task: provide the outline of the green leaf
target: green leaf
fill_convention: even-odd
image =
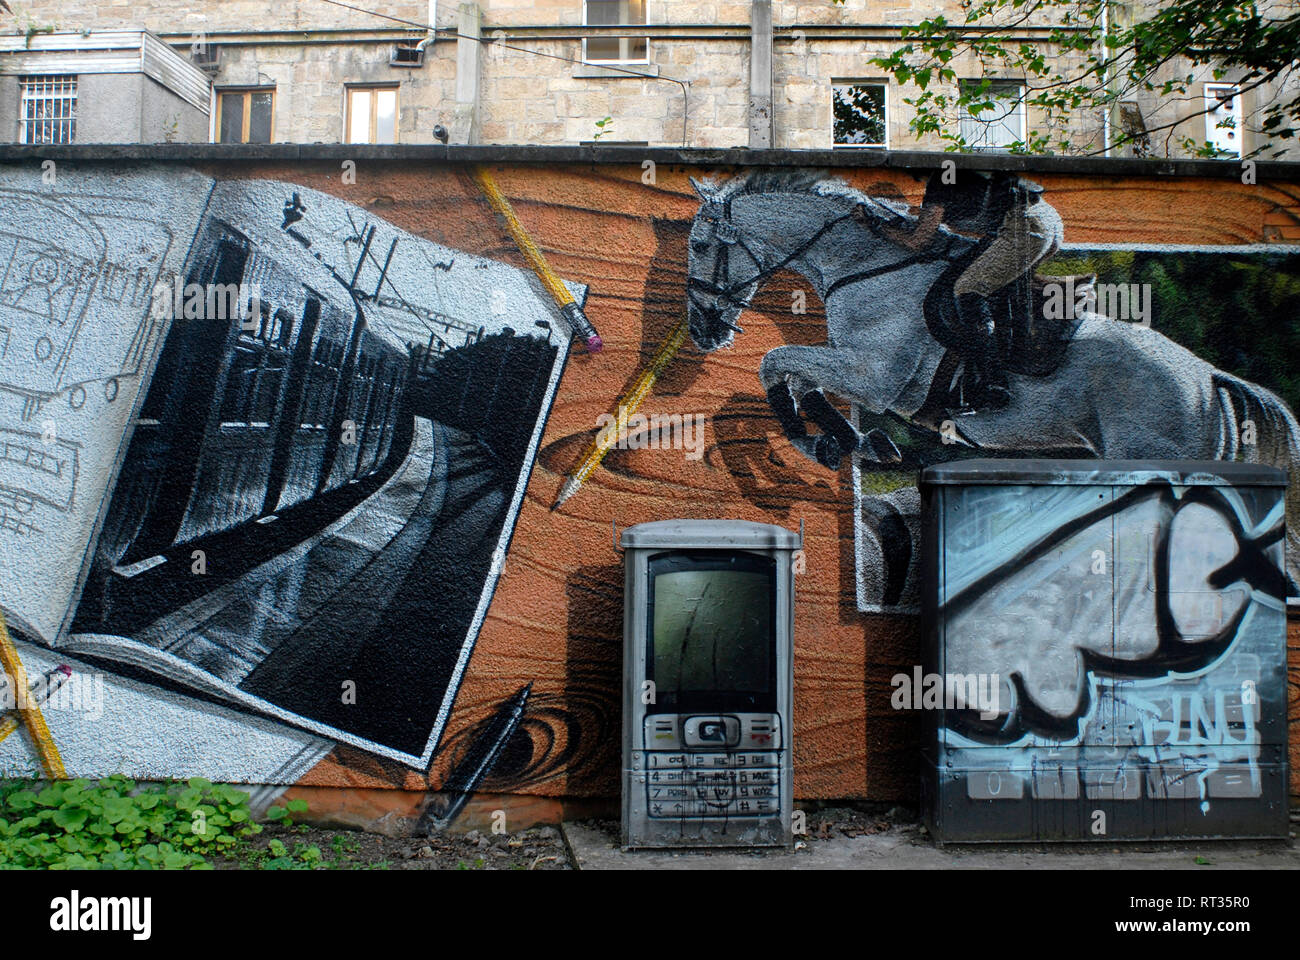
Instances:
[[[78,807],[55,810],[53,817],[54,823],[67,831],[80,831],[85,824],[89,814],[86,809]]]
[[[129,798],[109,797],[102,802],[102,817],[107,823],[117,824],[132,814],[133,810],[133,803]]]

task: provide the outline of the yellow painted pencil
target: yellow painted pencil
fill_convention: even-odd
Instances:
[[[72,674],[71,668],[65,664],[48,671],[28,695],[38,704],[48,701],[54,692],[58,690]],[[21,724],[20,716],[17,709],[12,709],[0,719],[0,742],[2,742],[16,730]]]
[[[651,361],[626,393],[620,397],[616,406],[615,423],[599,432],[587,447],[577,465],[567,476],[551,509],[556,510],[575,493],[595,470],[626,428],[628,419],[637,410],[667,366],[680,350],[688,333],[687,320],[683,318],[659,346]]]
[[[472,177],[495,212],[499,214],[512,238],[527,262],[550,293],[571,331],[582,338],[589,352],[596,353],[602,349],[603,341],[568,289],[552,269],[515,214],[509,202],[499,189],[489,171],[482,166],[473,168]]]
[[[67,774],[62,760],[39,706],[28,700],[26,708],[19,708],[18,713],[26,727],[44,772],[51,779],[67,779]],[[25,669],[10,638],[3,615],[0,611],[0,666],[10,677],[17,690],[24,691],[29,689]]]

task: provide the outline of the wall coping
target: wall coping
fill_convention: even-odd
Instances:
[[[1243,161],[1034,156],[885,150],[721,149],[590,145],[472,145],[412,144],[386,145],[320,144],[158,144],[0,145],[0,162],[33,162],[46,159],[69,161],[202,162],[302,162],[339,161],[450,164],[641,164],[648,159],[657,164],[703,166],[784,166],[934,170],[948,159],[967,169],[1125,177],[1196,177],[1241,179]],[[1256,180],[1300,180],[1300,162],[1258,161],[1255,165]]]

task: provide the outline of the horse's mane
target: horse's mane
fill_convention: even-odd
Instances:
[[[852,187],[841,179],[823,170],[760,168],[736,176],[719,183],[711,179],[701,181],[701,186],[711,192],[711,199],[723,201],[747,194],[791,193],[840,198],[850,204],[865,204],[869,210],[874,205],[884,206],[895,215],[908,215],[907,204],[890,198],[874,197]]]

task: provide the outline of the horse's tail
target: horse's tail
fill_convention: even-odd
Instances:
[[[1217,370],[1213,377],[1213,385],[1219,397],[1223,419],[1222,441],[1217,459],[1236,460],[1278,467],[1288,472],[1289,480],[1286,496],[1286,568],[1291,585],[1287,591],[1294,596],[1300,583],[1300,423],[1284,402],[1269,390]]]

